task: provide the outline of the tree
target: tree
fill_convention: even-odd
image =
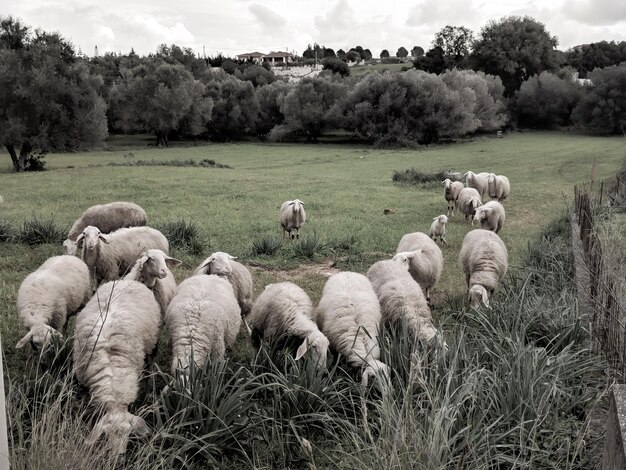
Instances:
[[[338,58],[342,60],[346,60],[346,53],[343,49],[339,49],[336,54]]]
[[[280,110],[280,105],[283,101],[285,96],[294,86],[286,82],[279,81],[256,89],[256,97],[259,107],[259,111],[256,123],[256,132],[262,140],[274,127],[278,126],[284,122],[284,116]]]
[[[601,42],[588,44],[574,47],[565,53],[565,64],[574,67],[579,73],[581,78],[587,77],[588,73],[592,71],[596,68],[603,68],[614,65],[618,65],[623,62],[626,62],[626,40],[619,43],[602,41]]]
[[[389,51],[387,49],[383,49],[380,54],[380,58],[383,59],[389,58],[390,56]]]
[[[346,55],[346,60],[349,62],[359,62],[361,59],[361,55],[356,51],[352,49],[350,49]]]
[[[580,100],[582,91],[582,87],[573,80],[571,71],[560,76],[547,71],[530,78],[522,84],[515,97],[514,111],[519,125],[547,129],[557,126],[565,126],[570,124],[570,117],[573,110]]]
[[[71,44],[59,35],[38,30],[33,33],[16,18],[0,18],[0,143],[6,147],[16,172],[28,170],[35,161],[31,156],[34,151],[46,152],[50,150],[73,150],[84,144],[93,144],[101,141],[107,136],[106,105],[101,95],[103,84],[102,78],[91,74],[86,65],[78,60]]]
[[[343,61],[339,59],[335,58],[326,58],[323,62],[323,70],[330,70],[334,74],[338,74],[343,77],[350,76],[350,69],[348,65]]]
[[[259,65],[251,63],[245,63],[240,65],[239,65],[234,75],[240,80],[251,82],[255,88],[264,86],[272,83],[276,81],[276,77],[273,71]]]
[[[408,55],[408,51],[402,46],[397,50],[396,55],[396,57],[401,58],[406,58]]]
[[[423,48],[419,46],[414,46],[411,50],[411,56],[415,59],[424,55],[424,51],[425,52]]]
[[[369,50],[371,49],[364,49],[362,56],[362,57],[364,60],[368,60],[372,59],[373,56],[371,51]]]
[[[470,52],[471,44],[473,40],[473,34],[471,30],[463,26],[460,27],[447,25],[436,34],[433,42],[433,46],[441,47],[446,63],[447,68],[458,67],[464,63]]]
[[[424,56],[417,58],[414,62],[414,67],[418,69],[423,70],[430,73],[439,74],[445,71],[447,67],[447,64],[444,55],[443,49],[439,46],[435,46],[427,52]]]
[[[579,125],[596,129],[602,132],[625,135],[626,131],[626,63],[619,66],[607,67],[603,69],[597,69],[590,73],[591,85],[585,87],[583,98],[573,111],[573,119]]]
[[[491,21],[483,28],[474,44],[473,52],[470,56],[470,63],[475,70],[481,70],[487,73],[500,76],[505,87],[507,96],[512,96],[525,80],[546,70],[551,71],[557,66],[554,53],[558,40],[546,31],[545,25],[529,17],[523,17],[512,16],[504,18],[497,22]]]
[[[337,56],[332,48],[326,48],[324,51],[324,58],[334,58]]]

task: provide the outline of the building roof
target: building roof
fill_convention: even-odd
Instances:
[[[245,53],[237,55],[237,57],[249,57],[260,58],[264,56],[265,56],[265,54],[258,52],[252,52],[248,53]]]
[[[275,52],[273,51],[268,54],[266,54],[262,57],[270,58],[275,57],[273,58],[284,57],[293,57],[292,53],[279,51]]]

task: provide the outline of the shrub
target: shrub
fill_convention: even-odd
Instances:
[[[171,160],[167,161],[161,160],[156,160],[129,160],[121,162],[110,162],[106,164],[109,166],[120,166],[124,167],[139,166],[163,166],[186,167],[222,168],[231,169],[233,168],[229,165],[218,163],[211,159],[203,159],[198,162],[198,161],[192,159],[182,160]]]
[[[308,234],[292,243],[293,257],[313,259],[316,254],[321,253],[326,246],[316,231],[311,234]]]
[[[41,218],[34,216],[33,218],[24,222],[18,235],[19,241],[28,245],[49,244],[59,244],[63,242],[67,235],[68,227],[57,225],[53,218]]]
[[[322,63],[323,65],[323,70],[330,70],[334,74],[338,74],[343,77],[347,77],[350,76],[350,69],[346,62],[342,61],[341,59],[333,58],[325,58]]]
[[[167,238],[171,247],[183,249],[195,255],[199,255],[203,253],[206,242],[205,236],[195,223],[186,221],[181,219],[175,222],[168,222],[160,225],[158,228]]]
[[[394,170],[392,177],[392,181],[396,183],[409,184],[415,185],[429,183],[439,183],[448,178],[454,181],[458,181],[462,173],[449,170],[423,171],[417,170],[413,168],[410,169],[402,170]]]
[[[257,240],[253,241],[252,250],[252,255],[266,255],[271,256],[275,254],[283,245],[283,241],[277,237],[271,236],[265,236]]]
[[[15,231],[10,222],[4,219],[0,219],[0,242],[12,242],[15,236]]]

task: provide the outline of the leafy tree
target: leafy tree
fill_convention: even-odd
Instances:
[[[430,73],[439,74],[445,71],[447,67],[447,63],[445,59],[443,49],[439,46],[435,46],[427,52],[424,56],[417,58],[414,62],[414,67],[418,69],[423,70]]]
[[[51,149],[64,150],[76,149],[82,144],[93,144],[101,141],[107,136],[106,105],[101,95],[103,84],[102,78],[91,74],[85,64],[77,60],[72,45],[59,35],[38,30],[33,33],[28,27],[12,17],[0,18],[0,141],[8,150],[15,171],[27,171],[36,160],[32,155],[35,150],[44,153]]]
[[[477,131],[489,132],[499,129],[506,124],[508,120],[506,99],[504,97],[504,88],[499,77],[469,70],[451,69],[439,75],[449,88],[458,92],[465,103],[465,107],[473,112],[474,119],[477,124]]]
[[[462,65],[465,61],[470,52],[471,44],[473,40],[473,34],[471,30],[463,26],[460,27],[447,25],[436,34],[432,45],[442,48],[447,68],[458,67]]]
[[[280,110],[280,105],[293,86],[286,82],[279,81],[256,89],[256,97],[259,107],[259,111],[256,123],[256,132],[262,140],[275,127],[281,125],[284,121],[284,116]]]
[[[211,118],[213,103],[206,95],[205,86],[199,81],[181,64],[172,64],[164,63],[159,60],[151,60],[131,70],[122,70],[122,77],[116,83],[111,91],[110,98],[114,114],[121,121],[116,124],[126,132],[153,132],[158,146],[168,146],[171,133],[184,133],[190,135],[198,135],[204,132],[206,125]]]
[[[340,49],[336,52],[337,58],[338,58],[342,60],[346,60],[346,52],[344,50]]]
[[[419,46],[414,46],[411,50],[411,56],[415,59],[424,55],[424,51],[425,52],[423,48]]]
[[[350,49],[346,55],[346,58],[348,62],[359,62],[361,59],[361,55],[356,51],[352,49]]]
[[[368,60],[372,59],[373,56],[371,51],[369,50],[371,49],[364,49],[363,52],[362,57],[364,60]]]
[[[573,110],[581,98],[582,87],[573,80],[571,72],[559,76],[545,70],[540,74],[530,78],[523,83],[516,95],[514,110],[519,125],[547,129],[557,126],[565,126],[570,124],[570,117]]]
[[[326,48],[324,51],[324,58],[334,58],[337,56],[332,48]]]
[[[481,31],[478,38],[474,43],[474,48],[470,58],[470,62],[475,70],[481,70],[489,74],[500,76],[505,87],[507,96],[512,96],[525,80],[546,70],[551,71],[557,66],[554,51],[558,42],[556,37],[550,36],[543,24],[529,17],[510,16],[497,21],[490,21]]]
[[[316,43],[312,46],[309,44],[306,49],[303,53],[303,57],[306,59],[313,59],[317,58],[319,61],[325,57],[325,47]]]
[[[304,134],[308,142],[316,142],[325,130],[332,127],[339,127],[342,121],[341,104],[347,93],[347,86],[340,81],[318,77],[313,78],[304,78],[285,96],[280,109],[285,118],[284,124],[275,128],[272,132],[273,139],[279,139],[286,135],[293,134]]]
[[[479,124],[475,119],[472,110],[468,108],[469,102],[463,99],[458,91],[451,90],[439,76],[414,70],[400,74],[388,74],[370,73],[360,80],[348,97],[345,111],[347,118],[347,127],[362,138],[382,145],[399,145],[421,143],[426,144],[438,141],[440,137],[462,135],[476,130]]]
[[[588,44],[574,47],[565,53],[565,64],[574,67],[579,73],[581,78],[587,77],[588,73],[592,71],[596,68],[603,68],[614,65],[618,65],[623,62],[626,62],[626,40],[618,43],[613,41],[609,42],[605,41]]]
[[[380,58],[382,59],[389,58],[390,56],[389,51],[387,49],[383,49],[380,54]]]
[[[323,60],[323,70],[330,70],[334,74],[338,74],[343,77],[346,77],[350,75],[350,69],[348,65],[343,61],[339,59],[333,58],[328,58]]]
[[[240,80],[251,82],[255,88],[264,86],[272,83],[276,81],[276,77],[273,71],[259,65],[248,63],[244,63],[239,66],[234,75]]]
[[[573,119],[579,125],[596,129],[602,132],[625,135],[626,131],[626,63],[619,66],[613,66],[602,69],[596,69],[589,75],[592,85],[585,87],[583,97],[573,112]]]
[[[408,51],[402,46],[397,50],[396,55],[396,57],[400,58],[404,58],[408,56]]]

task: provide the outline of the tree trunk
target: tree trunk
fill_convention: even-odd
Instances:
[[[14,170],[15,172],[19,172],[19,164],[18,157],[16,153],[15,148],[12,144],[5,144],[5,146],[9,153],[12,161]]]
[[[26,163],[27,160],[30,155],[30,153],[32,150],[32,145],[28,142],[24,142],[22,145],[20,152],[19,159],[19,170],[17,171],[25,171]]]
[[[168,147],[168,138],[167,131],[163,131],[157,130],[155,132],[157,140],[157,147]]]

